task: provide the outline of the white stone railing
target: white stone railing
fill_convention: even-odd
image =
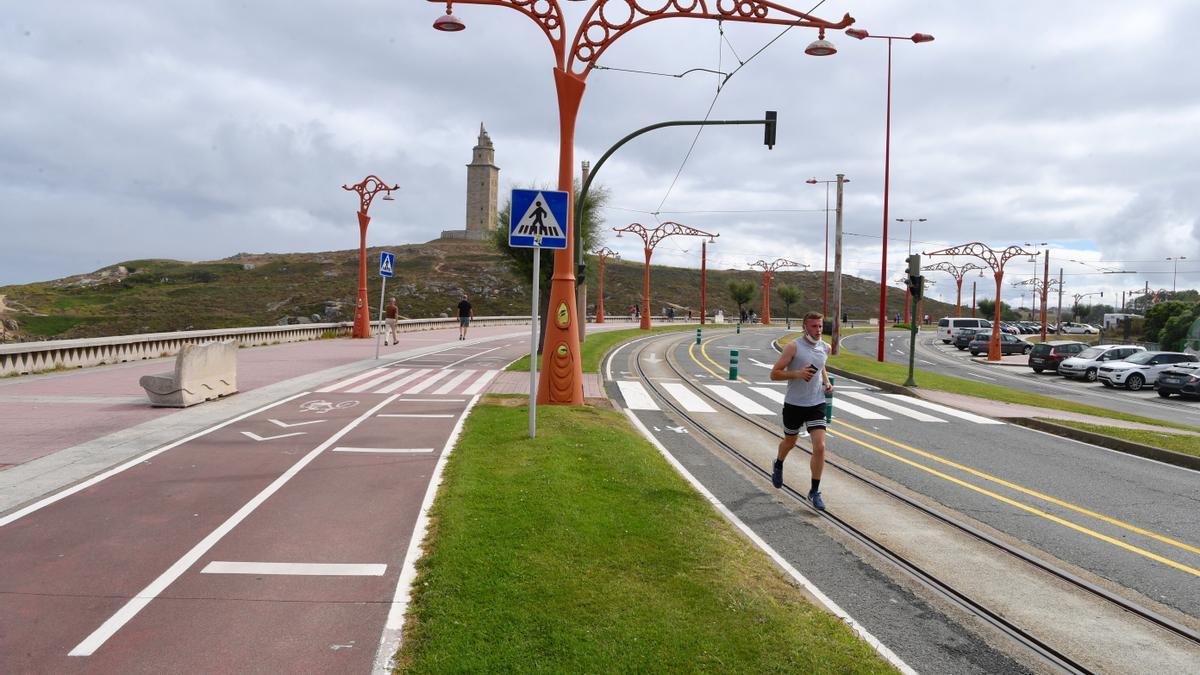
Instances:
[[[352,322],[340,322],[157,333],[77,339],[0,344],[0,377],[41,372],[59,369],[78,368],[171,356],[177,354],[184,344],[194,344],[233,339],[242,347],[304,341],[348,335],[352,327]],[[458,326],[458,318],[404,319],[397,322],[400,332],[415,332]],[[472,320],[472,326],[493,325],[520,325],[529,323],[529,317],[515,316],[479,317]],[[378,328],[379,321],[373,323]]]

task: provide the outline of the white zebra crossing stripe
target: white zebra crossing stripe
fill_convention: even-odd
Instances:
[[[487,370],[476,382],[462,393],[466,395],[474,395],[480,393],[492,380],[500,371],[498,370]]]
[[[432,375],[406,391],[407,394],[415,394],[420,393],[434,384],[438,381],[449,375],[455,371],[447,370],[438,370]]]
[[[836,395],[834,396],[834,412],[836,417],[838,413],[848,413],[854,416],[864,419],[886,420],[890,419],[889,417],[848,402]]]
[[[374,393],[385,394],[390,393],[423,376],[432,370],[426,368],[417,370],[411,374],[384,387]]]
[[[387,368],[375,368],[317,390],[317,393],[327,393],[332,392],[342,387],[379,374],[388,370]]]
[[[618,381],[617,384],[626,405],[629,409],[638,410],[658,410],[659,408],[655,403],[647,391],[640,382],[630,381]]]
[[[708,389],[725,400],[732,405],[747,414],[764,414],[771,415],[776,413],[765,408],[749,398],[727,386],[719,385],[705,385]]]
[[[880,399],[869,395],[856,392],[843,392],[842,397],[850,397],[856,400],[906,416],[919,421],[937,423],[945,423],[946,420],[901,406],[886,400]]]
[[[771,400],[776,403],[782,404],[784,402],[785,396],[782,392],[777,391],[763,387],[750,387],[751,390],[756,392]]]
[[[894,394],[887,394],[887,396],[904,400],[910,404],[915,405],[940,412],[945,414],[979,424],[1000,425],[1004,424],[1003,422],[970,413],[920,399]]]
[[[673,398],[681,404],[688,412],[699,413],[715,412],[715,410],[686,386],[678,383],[663,383],[663,388],[667,390]]]
[[[443,395],[448,394],[477,371],[473,370],[464,370],[459,374],[433,393],[435,395]]]
[[[359,393],[364,392],[389,380],[399,376],[408,371],[410,369],[404,368],[388,369],[396,372],[386,373],[378,377],[369,380],[350,389],[346,389],[346,393]]]

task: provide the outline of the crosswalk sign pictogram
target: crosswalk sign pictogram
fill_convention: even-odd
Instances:
[[[551,249],[566,249],[567,243],[568,192],[562,191],[535,190],[512,190],[509,245],[513,247],[538,247]]]
[[[394,254],[387,252],[381,252],[380,259],[379,274],[383,277],[392,277],[394,273]]]

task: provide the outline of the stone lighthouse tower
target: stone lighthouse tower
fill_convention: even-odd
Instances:
[[[495,165],[495,151],[491,139],[481,123],[477,144],[473,149],[472,162],[467,165],[467,192],[466,229],[468,238],[486,238],[496,227],[499,167]]]

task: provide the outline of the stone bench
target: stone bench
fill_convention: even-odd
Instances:
[[[152,405],[156,407],[185,407],[238,392],[236,378],[236,362],[237,342],[227,341],[184,345],[176,358],[174,372],[143,376],[138,383],[145,389]]]

